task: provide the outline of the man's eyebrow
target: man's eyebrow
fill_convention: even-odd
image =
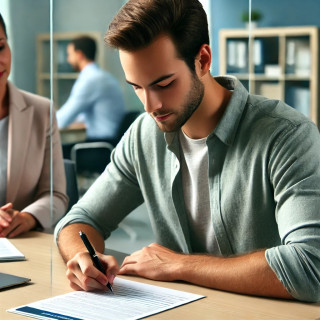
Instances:
[[[175,74],[173,73],[171,74],[165,75],[160,77],[153,81],[148,85],[149,87],[152,86],[157,83],[167,79],[173,76]],[[140,86],[128,80],[126,80],[127,83],[134,86],[138,86],[138,87]]]

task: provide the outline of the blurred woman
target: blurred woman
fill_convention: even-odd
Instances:
[[[7,40],[7,35],[4,21],[0,13],[0,237],[6,237],[11,238],[33,229],[50,229],[62,216],[66,211],[68,199],[66,195],[66,185],[60,140],[55,117],[53,122],[52,131],[50,129],[50,100],[18,89],[8,80],[11,67],[11,52]],[[50,209],[50,134],[52,134],[53,144],[52,160],[53,166],[53,210]]]

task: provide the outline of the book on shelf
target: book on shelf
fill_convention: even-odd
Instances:
[[[309,76],[311,68],[311,55],[309,43],[306,39],[290,39],[287,41],[286,54],[286,72],[289,74],[293,74],[301,76]]]
[[[234,40],[232,39],[227,41],[227,73],[248,73],[248,54],[249,56],[248,47],[248,39],[238,40],[240,39]],[[263,41],[260,39],[255,39],[253,43],[253,59],[254,69],[256,73],[263,73],[264,71]]]
[[[247,73],[248,71],[248,46],[247,41],[243,40],[229,40],[227,44],[227,73]]]
[[[263,50],[263,41],[260,39],[255,39],[253,45],[253,54],[254,72],[257,73],[264,73],[265,70]]]

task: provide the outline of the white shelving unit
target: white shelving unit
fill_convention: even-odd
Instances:
[[[82,35],[90,36],[96,40],[97,48],[97,61],[99,65],[103,67],[103,51],[100,47],[102,42],[101,39],[101,34],[98,32],[88,32],[84,33],[74,32],[68,33],[55,33],[53,36],[53,97],[55,106],[59,108],[67,99],[74,83],[77,78],[79,73],[74,71],[67,61],[67,46],[71,40]],[[37,38],[37,94],[50,98],[50,34],[39,34]]]
[[[248,29],[224,29],[220,31],[220,74],[224,75],[229,74],[235,75],[252,93],[282,100],[298,110],[308,116],[319,126],[320,122],[319,99],[319,31],[318,27],[311,26],[301,27],[257,28],[250,31],[250,38]]]

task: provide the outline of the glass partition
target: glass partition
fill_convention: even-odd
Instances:
[[[315,123],[319,124],[319,99],[318,95],[319,67],[318,57],[319,43],[318,29],[319,23],[316,7],[320,6],[313,0],[306,0],[302,3],[297,0],[270,1],[256,0],[201,0],[209,18],[210,44],[212,51],[211,75],[232,75],[237,77],[251,93],[283,100],[312,119]],[[12,52],[12,68],[9,80],[18,88],[52,99],[51,104],[53,119],[49,120],[50,114],[45,121],[55,121],[54,113],[66,102],[79,73],[71,67],[67,59],[67,50],[70,40],[82,35],[88,35],[95,39],[97,44],[97,62],[99,66],[113,74],[120,83],[125,97],[126,109],[143,111],[143,107],[131,87],[126,84],[117,51],[106,47],[103,40],[105,32],[111,19],[125,2],[116,0],[67,0],[29,0],[1,1],[1,10],[7,23],[9,42]],[[106,241],[109,247],[122,251],[133,251],[154,240],[147,217],[146,209],[142,206],[126,219],[119,229]],[[59,175],[64,174],[60,167],[56,167],[56,137],[59,136],[64,147],[86,139],[85,127],[73,127],[59,130],[59,135],[54,132],[54,123],[50,143],[51,161],[46,161],[45,165],[51,174],[51,188],[59,184]],[[57,190],[51,189],[51,221],[55,220],[54,213],[56,207],[63,206],[64,199]],[[53,19],[53,29],[50,31],[50,11]],[[129,243],[134,243],[131,248]]]
[[[12,55],[12,66],[9,80],[15,87],[51,99],[50,103],[46,100],[45,105],[50,104],[51,112],[47,112],[42,118],[38,117],[35,125],[30,122],[29,116],[22,116],[21,126],[16,126],[15,133],[23,130],[23,135],[16,139],[17,143],[11,145],[8,149],[8,159],[20,158],[10,170],[10,174],[21,173],[13,181],[14,188],[26,189],[31,177],[22,174],[37,172],[47,178],[38,186],[46,190],[40,194],[46,195],[41,203],[43,215],[49,216],[44,232],[52,232],[49,227],[59,216],[55,213],[65,210],[64,183],[62,178],[65,173],[60,153],[62,148],[64,158],[70,157],[70,145],[86,139],[86,130],[83,126],[57,130],[54,113],[66,102],[79,73],[72,68],[67,59],[67,48],[70,40],[81,35],[88,35],[96,40],[98,50],[97,59],[99,66],[113,74],[120,83],[125,97],[126,109],[143,111],[143,107],[130,86],[126,84],[117,51],[106,47],[103,40],[105,32],[111,19],[126,1],[112,0],[27,0],[1,0],[1,11],[7,24],[7,29]],[[209,16],[210,45],[212,50],[212,75],[232,75],[238,78],[250,92],[272,98],[283,100],[319,124],[319,16],[320,2],[312,0],[281,0],[201,0]],[[31,279],[38,289],[34,300],[40,295],[44,298],[71,290],[65,278],[65,267],[52,240],[47,238],[45,247],[41,247],[39,261],[33,261],[32,252],[26,256],[28,265],[41,264],[44,269]],[[145,207],[141,206],[130,215],[111,236],[107,241],[107,247],[113,249],[130,253],[154,241],[153,235]],[[29,160],[27,165],[21,162],[30,151],[36,160]],[[19,237],[28,243],[33,235]],[[67,177],[67,187],[72,183],[71,178]],[[34,128],[38,128],[36,134],[29,134]],[[50,18],[54,24],[50,30]],[[23,129],[23,125],[28,125],[27,130]],[[85,190],[92,181],[84,186]],[[9,198],[15,204],[15,198]],[[38,242],[42,243],[41,235]]]

